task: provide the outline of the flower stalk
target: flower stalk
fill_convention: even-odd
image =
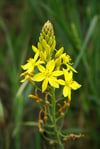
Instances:
[[[69,55],[65,53],[64,54],[64,49],[62,46],[58,51],[56,48],[56,42],[54,33],[53,26],[50,21],[47,21],[44,25],[40,34],[39,41],[36,48],[33,44],[32,49],[34,53],[34,58],[30,58],[28,59],[26,64],[21,66],[24,71],[20,76],[22,77],[21,83],[22,81],[22,83],[28,80],[31,85],[35,88],[34,93],[29,95],[29,98],[31,98],[35,100],[40,109],[39,115],[38,126],[40,132],[47,141],[51,144],[55,144],[59,145],[59,149],[64,149],[63,141],[68,140],[70,139],[66,139],[66,136],[61,133],[63,126],[65,114],[67,114],[67,112],[70,106],[71,98],[71,92],[72,90],[76,90],[81,87],[81,85],[73,79],[73,74],[78,72],[72,67],[71,59]],[[55,95],[59,87],[60,89],[60,93],[59,97]],[[74,134],[69,136],[69,138],[76,136],[78,139],[77,134]],[[60,119],[60,125],[58,122]]]
[[[52,112],[53,118],[54,130],[57,137],[57,140],[59,145],[59,149],[64,149],[64,147],[61,141],[61,140],[58,129],[57,130],[56,117],[56,108],[55,95],[55,88],[53,88],[51,89],[52,95],[52,100],[51,98],[52,102]]]

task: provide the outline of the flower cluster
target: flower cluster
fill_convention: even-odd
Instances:
[[[49,86],[51,86],[55,88],[60,88],[58,87],[63,86],[63,96],[66,97],[68,96],[68,102],[72,101],[71,100],[71,89],[75,90],[81,87],[81,85],[75,81],[73,79],[73,72],[77,73],[77,71],[72,67],[70,62],[71,60],[70,56],[65,53],[64,52],[64,48],[62,47],[58,50],[54,47],[56,46],[56,42],[55,38],[52,23],[51,25],[50,21],[47,21],[44,25],[42,29],[42,31],[39,38],[39,41],[36,47],[32,45],[32,49],[35,54],[34,58],[30,58],[28,59],[26,64],[21,66],[22,68],[25,72],[20,75],[25,77],[24,78],[21,82],[24,82],[26,79],[33,84],[36,82],[42,82],[42,92],[46,92],[44,91],[48,90]]]
[[[21,66],[24,71],[21,75],[23,79],[21,80],[22,84],[25,80],[28,80],[32,85],[34,89],[35,87],[35,91],[34,95],[32,94],[29,95],[30,98],[35,99],[40,108],[38,124],[39,131],[43,134],[45,134],[42,132],[46,132],[46,136],[44,137],[52,143],[57,143],[61,145],[61,141],[63,141],[67,140],[71,138],[76,138],[81,136],[82,135],[72,134],[65,136],[67,135],[62,134],[61,129],[63,126],[63,119],[65,115],[70,104],[71,98],[71,89],[75,90],[81,87],[81,85],[75,81],[74,81],[73,77],[73,73],[77,73],[77,71],[72,67],[71,60],[70,56],[64,52],[64,48],[62,46],[58,51],[56,48],[56,42],[55,38],[52,24],[48,20],[44,25],[40,34],[39,41],[36,48],[33,44],[32,49],[34,53],[34,58],[30,58],[28,59],[26,64]],[[57,89],[58,89],[60,93],[60,97],[56,97],[56,93]],[[58,128],[57,124],[60,119],[62,119],[62,123]],[[37,96],[39,92],[41,97]],[[58,130],[59,127],[59,132]]]

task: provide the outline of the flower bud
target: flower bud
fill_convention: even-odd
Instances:
[[[43,54],[44,52],[45,58],[44,60],[43,56],[40,55],[40,56],[43,61],[47,61],[50,60],[53,54],[53,52],[55,49],[56,43],[54,33],[53,26],[49,20],[48,20],[44,25],[40,34],[38,45],[38,48],[41,54],[41,50]]]

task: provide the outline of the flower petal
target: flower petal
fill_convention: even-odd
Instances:
[[[34,61],[35,63],[38,58],[39,54],[39,52],[37,52],[34,57]]]
[[[63,91],[64,98],[65,97],[67,97],[69,92],[69,87],[68,86],[64,86]]]
[[[38,68],[40,72],[44,72],[45,70],[45,69],[42,65],[38,65]]]
[[[48,83],[48,79],[45,79],[42,84],[42,92],[43,92],[47,89]]]
[[[73,71],[73,72],[78,73],[73,67],[68,64],[67,63],[67,68]]]
[[[60,66],[61,64],[61,56],[55,59],[55,64],[56,66]]]
[[[37,66],[40,64],[44,64],[44,62],[39,59],[35,64]]]
[[[21,67],[23,70],[27,70],[30,66],[30,63],[26,63],[25,65],[21,65]]]
[[[35,81],[39,82],[45,79],[45,77],[43,73],[39,73],[37,74],[33,77],[32,78],[33,81]]]
[[[21,65],[21,66],[23,70],[27,70],[28,74],[29,73],[34,71],[35,62],[33,58],[30,58],[26,61],[28,62],[24,65]]]
[[[65,85],[65,81],[61,79],[58,79],[57,82],[61,85]]]
[[[22,83],[26,81],[29,77],[29,75],[26,75],[20,82]]]
[[[46,61],[46,54],[44,53],[42,52],[44,51],[40,51],[40,57],[42,61]]]
[[[33,52],[37,53],[39,51],[33,44],[32,47]]]
[[[63,63],[66,64],[70,61],[71,61],[71,60],[70,56],[65,54],[64,56],[63,54]]]
[[[49,69],[51,73],[53,71],[55,67],[55,63],[54,60],[52,60],[48,62],[46,66],[46,69]]]
[[[62,47],[56,52],[55,57],[55,58],[59,57],[61,54],[62,56],[62,54],[64,50],[64,48]]]
[[[54,88],[59,88],[59,85],[56,78],[54,77],[49,77],[49,79],[48,79],[51,86],[56,87]]]
[[[59,76],[63,75],[63,71],[55,71],[51,74],[54,76]]]
[[[72,78],[73,74],[71,70],[70,71],[69,73],[68,70],[70,69],[63,69],[64,76],[66,81],[72,80]]]
[[[81,87],[81,86],[78,82],[74,81],[70,84],[70,87],[74,90],[75,90]]]

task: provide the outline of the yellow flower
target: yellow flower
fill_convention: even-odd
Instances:
[[[20,75],[21,76],[19,77],[24,76],[24,80],[23,78],[20,82],[22,83],[26,81],[27,80],[31,81],[30,80],[32,79],[33,75],[32,73],[24,72],[25,73],[21,73]]]
[[[63,60],[63,65],[64,63],[67,67],[69,69],[76,73],[78,72],[68,63],[72,60],[71,59],[69,55],[66,55],[66,53],[63,53],[61,56]]]
[[[71,99],[71,89],[75,90],[81,87],[81,85],[75,81],[74,81],[72,77],[73,75],[72,71],[69,71],[69,69],[65,70],[67,69],[63,69],[63,71],[65,79],[65,83],[62,84],[64,84],[63,93],[64,97],[67,97],[68,95],[68,100],[70,103]]]
[[[38,70],[39,68],[40,73],[36,74],[33,78],[33,79],[31,80],[36,81],[38,82],[43,81],[42,86],[42,92],[43,92],[47,89],[48,83],[52,86],[56,88],[59,88],[59,83],[57,81],[57,76],[60,76],[64,73],[61,71],[54,71],[55,65],[55,64],[54,60],[52,60],[48,62],[46,66],[46,69],[44,66],[40,65],[38,65]]]
[[[63,53],[61,57],[62,57],[63,61],[63,64],[66,64],[70,62],[71,60],[70,56],[68,55],[65,54],[67,53]]]
[[[37,61],[39,54],[38,52],[37,52],[34,57],[34,59],[32,58],[28,58],[30,59],[26,61],[28,62],[24,65],[21,65],[21,66],[24,71],[25,69],[27,73],[31,73],[35,71],[34,70],[35,66],[39,66],[37,65],[44,63],[40,60]]]

